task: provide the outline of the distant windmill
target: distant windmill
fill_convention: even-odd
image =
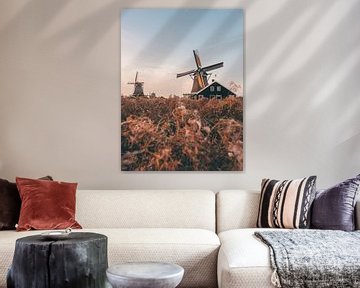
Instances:
[[[223,62],[222,62],[204,67],[202,67],[198,51],[197,50],[193,50],[195,61],[197,68],[189,71],[177,74],[177,78],[182,77],[188,75],[193,79],[193,84],[192,88],[191,93],[195,93],[199,91],[205,87],[208,86],[208,76],[209,74],[207,72],[215,69],[223,67]]]
[[[134,85],[134,91],[132,95],[133,96],[144,96],[144,93],[143,88],[144,82],[141,82],[137,81],[138,77],[138,72],[136,72],[136,74],[134,82],[129,82],[126,84],[130,84]]]

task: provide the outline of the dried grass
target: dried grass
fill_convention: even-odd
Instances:
[[[243,108],[242,98],[229,97],[222,100],[196,100],[181,98],[135,98],[121,97],[121,138],[122,170],[127,171],[232,171],[243,169]]]

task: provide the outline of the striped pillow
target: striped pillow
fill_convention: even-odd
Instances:
[[[270,228],[308,228],[310,223],[309,214],[311,204],[314,198],[315,192],[316,176],[311,176],[306,178],[291,180],[285,180],[281,181],[268,179],[263,179],[261,186],[261,195],[257,223],[257,227]]]

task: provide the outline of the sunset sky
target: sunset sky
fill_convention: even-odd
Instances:
[[[133,82],[137,70],[139,74],[138,81],[144,81],[144,91],[146,95],[155,92],[157,96],[167,96],[171,94],[180,96],[184,93],[189,93],[192,86],[192,79],[188,76],[176,78],[176,74],[196,68],[192,50],[198,49],[203,67],[224,61],[224,67],[211,71],[213,79],[228,87],[231,81],[243,85],[243,10],[239,9],[126,9],[121,11],[121,79],[121,94],[126,95],[132,94],[134,87],[126,82]],[[238,96],[243,94],[239,91]]]

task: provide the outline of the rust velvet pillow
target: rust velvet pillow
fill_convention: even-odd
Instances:
[[[52,229],[81,228],[80,224],[75,219],[75,207],[76,205],[75,198],[77,183],[70,183],[22,178],[17,177],[16,182],[22,203],[20,213],[17,231],[31,230]]]

